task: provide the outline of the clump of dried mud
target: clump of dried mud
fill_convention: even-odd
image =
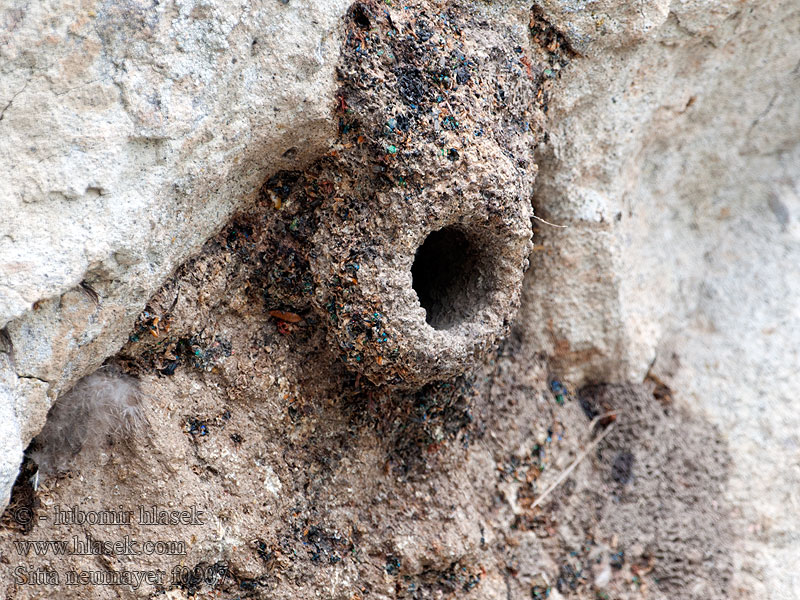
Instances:
[[[597,385],[573,393],[550,375],[521,322],[490,360],[463,376],[430,384],[414,392],[379,387],[347,370],[311,312],[291,313],[270,305],[263,292],[275,272],[267,270],[259,236],[238,221],[219,235],[155,297],[116,363],[140,379],[150,432],[78,457],[69,475],[43,481],[37,493],[22,479],[0,541],[6,598],[35,598],[45,587],[13,584],[17,566],[109,571],[163,569],[164,585],[140,588],[139,593],[152,597],[291,598],[484,598],[575,597],[724,598],[731,571],[729,511],[722,495],[728,460],[712,428],[669,403],[662,387]],[[109,542],[127,534],[137,540],[184,541],[187,555],[18,557],[12,541],[88,536]],[[203,513],[202,525],[113,527],[82,524],[57,525],[37,517],[77,504],[85,510],[158,505],[175,509],[194,507]],[[531,505],[591,440],[590,424],[609,412],[615,428],[540,507]],[[99,585],[56,588],[61,598],[134,597],[134,592]],[[12,521],[22,502],[35,516],[32,527],[22,530]],[[609,416],[595,424],[595,433],[610,424]]]

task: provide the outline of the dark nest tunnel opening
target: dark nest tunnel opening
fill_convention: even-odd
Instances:
[[[440,330],[448,329],[474,316],[484,304],[487,294],[488,279],[480,248],[473,237],[458,228],[450,226],[430,233],[417,251],[411,270],[413,287],[426,314],[426,321],[434,328]]]

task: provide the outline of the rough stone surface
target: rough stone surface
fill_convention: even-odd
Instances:
[[[670,385],[677,397],[711,419],[728,438],[733,456],[731,480],[726,493],[736,506],[742,534],[734,586],[738,595],[796,598],[800,523],[787,507],[796,504],[798,419],[796,407],[800,270],[797,216],[800,209],[800,64],[797,53],[800,13],[793,2],[754,6],[730,3],[673,2],[662,23],[638,44],[621,47],[615,35],[609,41],[586,21],[571,19],[562,3],[551,12],[573,36],[596,39],[585,61],[575,61],[553,95],[548,141],[538,151],[539,175],[534,203],[536,212],[552,222],[571,224],[566,232],[538,226],[531,270],[540,281],[527,287],[521,318],[532,324],[561,371],[581,380],[637,381],[647,376]],[[625,65],[609,72],[605,65]]]
[[[233,211],[251,198],[270,172],[307,161],[325,149],[335,129],[331,116],[335,66],[339,57],[340,20],[347,2],[165,2],[99,2],[6,3],[0,15],[0,154],[2,218],[0,225],[0,326],[12,347],[12,367],[2,376],[3,395],[12,395],[22,438],[12,446],[25,446],[41,427],[52,400],[120,348],[145,303],[167,276],[230,218]],[[14,477],[22,454],[12,451],[0,454],[0,478],[6,482]],[[10,420],[1,432],[19,439]]]
[[[59,597],[186,597],[199,590],[227,597],[525,598],[576,597],[796,598],[800,588],[796,397],[800,310],[800,11],[792,1],[753,4],[688,0],[508,3],[305,4],[109,3],[4,8],[0,68],[0,191],[5,215],[0,231],[0,500],[7,496],[25,445],[39,432],[54,399],[107,358],[140,380],[150,432],[78,455],[71,473],[30,486],[35,466],[27,460],[0,530],[1,587],[8,598],[33,598],[55,589],[13,584],[12,569],[21,562],[12,541],[82,536],[192,541],[188,556],[28,558],[26,565],[111,571],[197,565],[199,572],[159,588],[59,587]],[[134,509],[140,503],[204,510],[203,526],[111,528],[20,523],[27,510],[47,516],[55,505]],[[452,233],[486,249],[469,264],[491,283],[456,277],[443,290],[414,265],[428,233],[455,223]],[[535,500],[612,418],[614,429],[540,507]],[[518,291],[528,245],[526,194],[532,192],[534,214],[566,229],[536,221],[529,269]],[[398,352],[385,355],[381,340],[392,337]]]
[[[4,457],[5,468],[0,469],[0,504],[5,506],[8,502],[12,486],[17,475],[17,469],[23,450],[22,437],[16,411],[17,398],[11,392],[12,388],[9,384],[8,375],[1,370],[4,380],[0,385],[0,454]],[[21,390],[14,390],[18,395]]]

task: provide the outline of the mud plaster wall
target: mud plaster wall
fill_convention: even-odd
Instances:
[[[640,304],[612,302],[626,289],[618,263],[611,205],[579,195],[577,203],[555,201],[553,177],[565,192],[605,189],[612,200],[636,181],[614,158],[636,156],[624,139],[614,139],[612,153],[578,143],[574,114],[586,112],[584,124],[626,111],[569,108],[592,87],[578,75],[553,109],[552,78],[562,39],[578,53],[591,41],[569,29],[540,31],[527,10],[512,11],[509,28],[481,25],[498,13],[456,6],[442,25],[431,11],[419,21],[401,13],[385,21],[370,8],[349,13],[342,76],[353,59],[362,56],[368,73],[382,72],[378,51],[397,46],[387,39],[396,26],[412,30],[411,59],[428,67],[430,91],[447,90],[455,105],[414,123],[413,135],[394,131],[407,111],[399,74],[388,68],[398,89],[385,91],[403,111],[385,111],[384,95],[374,97],[377,109],[346,87],[336,99],[339,132],[331,153],[307,170],[278,172],[249,206],[153,297],[116,361],[141,378],[149,403],[150,432],[85,460],[67,477],[44,483],[38,496],[17,496],[44,511],[55,503],[105,506],[111,481],[118,499],[202,507],[210,518],[207,528],[133,533],[193,540],[187,563],[208,577],[178,582],[173,597],[212,587],[230,596],[264,597],[442,597],[530,597],[549,587],[564,595],[591,595],[609,568],[612,593],[730,597],[770,585],[757,563],[742,577],[739,559],[727,553],[732,535],[744,536],[723,491],[730,489],[723,439],[703,417],[682,407],[685,397],[663,385],[664,373],[655,370],[643,388],[577,388],[591,380],[616,379],[640,382],[653,359],[651,316],[637,321],[627,309]],[[479,176],[486,171],[506,208],[534,189],[538,212],[554,221],[563,207],[579,207],[569,235],[539,228],[521,316],[499,351],[491,343],[509,324],[489,328],[489,342],[469,356],[467,376],[431,383],[416,392],[374,388],[383,354],[372,352],[372,369],[361,367],[357,345],[382,338],[375,322],[341,331],[324,321],[329,298],[312,292],[318,287],[339,293],[319,266],[341,264],[360,284],[352,261],[316,260],[308,252],[336,235],[318,233],[343,214],[374,211],[367,201],[403,197],[402,184],[447,217],[450,176]],[[659,62],[652,45],[626,55],[619,40],[661,27],[655,46],[669,64],[683,65],[669,49],[679,29],[695,29],[700,38],[682,52],[690,64],[708,47],[751,49],[741,31],[778,30],[781,6],[754,16],[724,5],[710,25],[699,15],[655,3],[639,20],[608,19],[595,55],[624,56],[628,64]],[[459,81],[451,47],[489,39],[500,49],[482,74],[487,82],[510,77],[509,90],[535,102],[492,103],[488,115],[474,110]],[[594,403],[619,411],[617,429],[542,510],[530,504],[585,443]],[[568,153],[584,147],[588,158],[566,160],[611,183],[582,187],[560,182],[558,126],[569,132]],[[541,139],[544,110],[555,111],[545,141],[537,146],[544,179],[532,189],[533,164],[482,164],[481,152],[526,156]],[[86,561],[105,570],[165,565],[163,557],[131,560],[105,557]],[[492,146],[460,142],[458,130],[480,130],[484,115],[492,128]],[[61,592],[81,597],[111,597],[119,591],[101,586]],[[565,265],[599,282],[621,280],[619,287],[563,279]],[[790,190],[772,202],[791,229]],[[792,153],[791,127],[775,140],[779,152]],[[674,91],[667,76],[640,85],[652,90],[663,80],[662,100]],[[631,143],[651,147],[657,161],[664,155],[663,141],[642,143],[634,134]],[[445,53],[445,73],[429,72],[436,53]],[[555,252],[567,257],[549,268],[538,260]],[[637,106],[636,118],[651,111],[652,92]],[[412,155],[436,145],[436,163]],[[608,159],[607,170],[625,177],[603,175],[592,156]],[[786,158],[764,163],[790,176]],[[23,587],[7,593],[35,597],[37,588]],[[427,32],[433,32],[437,52],[426,52]],[[567,373],[571,395],[553,381]],[[625,220],[618,231],[646,232]],[[661,122],[642,117],[641,132]],[[609,96],[605,78],[594,94]],[[704,106],[687,97],[682,109]],[[99,529],[91,533],[101,539],[115,534]],[[548,306],[549,318],[531,316]],[[541,333],[542,324],[565,328]],[[630,130],[608,123],[608,132]]]

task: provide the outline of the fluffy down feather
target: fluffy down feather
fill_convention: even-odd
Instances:
[[[123,374],[113,367],[102,367],[94,373],[83,378],[68,392],[60,397],[51,408],[44,428],[31,444],[29,455],[37,464],[41,475],[47,476],[68,470],[75,456],[82,451],[98,451],[111,441],[123,439],[143,429],[147,423],[142,410],[143,395],[139,389],[136,379]]]

